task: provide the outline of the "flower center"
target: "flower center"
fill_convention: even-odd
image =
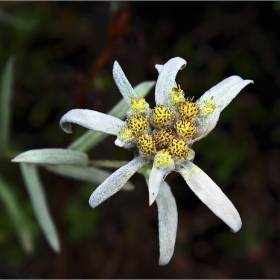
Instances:
[[[213,101],[213,97],[203,102],[193,102],[193,98],[185,98],[183,90],[179,87],[173,87],[169,95],[171,107],[160,104],[150,111],[149,105],[142,96],[139,98],[131,98],[131,106],[127,112],[126,124],[120,129],[115,145],[129,149],[134,149],[137,144],[140,156],[149,157],[151,161],[154,157],[154,161],[157,166],[166,168],[171,164],[180,164],[186,160],[193,160],[195,152],[189,148],[188,143],[192,143],[191,139],[193,138],[197,131],[197,126],[200,126],[199,118],[204,118],[206,114],[211,114],[215,108]]]
[[[169,107],[161,105],[160,105],[156,107],[152,110],[151,123],[156,127],[160,127],[167,124],[172,120],[176,117],[175,116],[171,109]]]
[[[149,156],[150,156],[156,153],[155,142],[152,135],[146,134],[144,134],[139,137],[134,141],[136,142],[139,149],[142,154],[142,155]]]
[[[190,120],[197,116],[198,116],[199,112],[199,108],[197,107],[196,103],[192,102],[192,99],[190,98],[186,99],[188,100],[179,103],[177,107],[178,108],[178,112],[182,120]]]
[[[179,135],[183,138],[190,138],[194,135],[196,131],[196,127],[195,124],[185,120],[179,120],[175,123],[174,127]]]
[[[132,131],[133,135],[135,135],[137,136],[141,134],[146,130],[147,130],[148,126],[148,119],[145,117],[139,114],[136,114],[131,117],[127,119],[127,123],[130,130]]]
[[[153,133],[154,133],[153,135],[154,137],[157,150],[160,150],[168,147],[172,140],[176,135],[174,131],[169,126],[165,126],[159,129],[155,129]]]

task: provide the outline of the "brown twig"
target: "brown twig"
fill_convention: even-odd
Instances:
[[[73,108],[77,108],[81,107],[85,100],[86,94],[87,96],[87,91],[92,81],[95,77],[100,69],[102,68],[109,58],[114,49],[116,48],[127,29],[128,24],[130,19],[130,14],[128,9],[126,5],[122,5],[122,7],[118,10],[113,12],[112,16],[109,23],[108,30],[108,40],[107,44],[96,59],[92,64],[85,80],[82,84],[76,98],[74,102]]]

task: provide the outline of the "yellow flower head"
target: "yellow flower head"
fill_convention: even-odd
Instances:
[[[186,101],[182,102],[179,103],[177,107],[178,109],[179,115],[182,120],[190,120],[196,117],[199,113],[199,109],[196,104],[197,103],[193,102],[191,98],[188,98]]]
[[[181,90],[179,83],[177,88],[173,87],[170,93],[170,102],[174,105],[176,105],[181,102],[185,101],[184,93],[182,89]]]
[[[213,102],[214,97],[212,96],[211,98],[201,103],[199,107],[200,111],[206,114],[210,114],[214,111],[215,107],[215,103],[214,105]]]
[[[126,140],[133,137],[133,134],[131,130],[124,126],[124,127],[121,128],[118,134],[118,135],[122,141]]]
[[[156,150],[155,146],[155,142],[152,135],[147,134],[143,134],[136,140],[135,141],[142,154],[142,155],[146,156],[150,156],[154,154],[155,154]]]
[[[173,139],[167,150],[174,160],[175,159],[183,159],[187,158],[189,150],[187,143],[182,140],[183,139],[176,138],[174,139]]]
[[[155,159],[154,161],[157,166],[160,167],[167,167],[172,161],[172,159],[170,155],[167,150],[164,149],[160,151],[156,154]]]
[[[162,128],[154,130],[153,134],[155,141],[157,150],[160,150],[168,147],[172,140],[176,135],[176,133],[172,130],[170,126],[163,126]]]
[[[139,114],[136,114],[131,117],[127,119],[128,128],[132,131],[133,135],[137,136],[141,134],[146,130],[147,130],[148,126],[148,119],[145,117]]]
[[[176,117],[175,116],[171,109],[169,107],[161,105],[157,105],[152,111],[151,121],[154,126],[156,127],[160,127],[167,124],[172,120]]]
[[[142,111],[146,109],[146,102],[143,96],[142,95],[139,99],[137,98],[132,98],[131,96],[131,109],[136,112]]]
[[[196,132],[196,125],[194,123],[184,120],[179,120],[175,123],[174,127],[179,135],[180,136],[185,139],[187,138],[191,138]]]

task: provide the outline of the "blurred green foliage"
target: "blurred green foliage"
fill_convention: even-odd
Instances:
[[[85,184],[82,189],[78,190],[76,194],[81,198],[83,198],[83,201],[75,199],[75,197],[69,198],[65,206],[64,212],[64,216],[66,223],[67,233],[68,231],[67,238],[72,244],[78,244],[83,238],[88,237],[94,234],[95,230],[95,225],[98,224],[100,217],[100,212],[97,208],[94,212],[84,201],[88,201],[88,193],[92,192],[92,189],[94,189],[94,184]]]
[[[2,278],[215,278],[279,278],[279,194],[280,136],[279,25],[280,16],[279,2],[163,2],[157,3],[121,2],[115,7],[116,2],[0,2],[0,70],[2,74],[9,57],[14,56],[14,78],[11,103],[11,126],[8,145],[0,160],[0,173],[24,219],[35,249],[32,256],[27,256],[19,246],[15,228],[5,202],[1,201],[0,224],[0,274]],[[167,176],[178,205],[179,223],[175,254],[169,265],[163,268],[157,266],[158,253],[157,216],[155,207],[147,207],[147,189],[143,178],[136,174],[132,181],[137,187],[134,192],[121,192],[93,211],[88,205],[88,197],[96,186],[62,178],[45,171],[40,172],[45,189],[48,202],[62,241],[62,251],[58,256],[53,253],[39,231],[17,164],[9,162],[15,155],[25,150],[58,147],[63,149],[87,130],[75,125],[73,135],[64,135],[58,124],[61,116],[70,109],[75,107],[78,94],[92,66],[101,56],[111,39],[107,28],[121,10],[122,20],[127,16],[129,20],[123,33],[118,38],[117,43],[91,80],[84,99],[79,107],[108,112],[121,99],[111,74],[113,62],[118,59],[133,87],[143,80],[155,80],[158,76],[153,64],[166,62],[170,57],[181,56],[187,60],[188,66],[179,73],[177,81],[188,96],[197,98],[204,92],[223,79],[231,75],[238,75],[245,79],[253,79],[255,83],[242,91],[238,96],[223,112],[217,126],[208,137],[195,144],[196,157],[195,162],[217,183],[236,206],[243,221],[243,227],[239,233],[233,234],[195,197],[180,178],[175,175]],[[89,151],[90,159],[130,160],[133,154],[112,145],[114,138],[110,136],[96,148]],[[153,107],[154,97],[151,93],[146,99]]]

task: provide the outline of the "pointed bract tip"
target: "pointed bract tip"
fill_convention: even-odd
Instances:
[[[149,206],[151,206],[154,202],[156,198],[156,196],[152,194],[150,194],[149,197]]]
[[[115,143],[116,146],[123,147],[123,142],[122,142],[118,139],[116,139],[114,143]]]
[[[240,230],[242,226],[242,223],[241,218],[239,222],[235,227],[236,228],[230,228],[230,231],[234,233],[236,233]]]
[[[160,259],[158,263],[160,266],[164,266],[168,264],[170,260],[166,261],[167,260],[162,260]]]
[[[96,206],[94,202],[94,200],[92,196],[90,196],[89,200],[89,204],[91,208],[95,208]]]

